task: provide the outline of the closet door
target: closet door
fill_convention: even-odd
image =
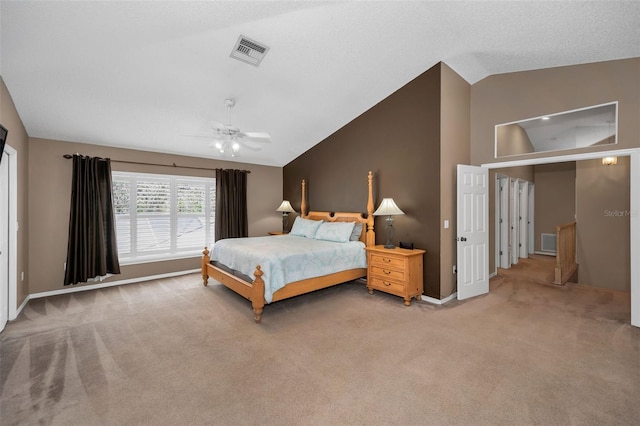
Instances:
[[[520,205],[519,192],[519,179],[510,178],[510,192],[509,196],[510,204],[510,246],[509,253],[511,264],[518,264],[519,254],[519,218],[520,214],[519,209]]]
[[[498,176],[497,179],[497,206],[496,211],[498,215],[496,222],[496,241],[497,250],[496,257],[499,259],[498,264],[500,268],[506,269],[510,268],[509,247],[509,229],[510,225],[509,212],[509,178],[505,176]]]
[[[528,216],[529,211],[528,206],[528,188],[529,182],[525,181],[519,181],[518,195],[519,197],[519,239],[518,246],[520,258],[528,258],[528,233],[529,229],[528,224],[529,221]]]

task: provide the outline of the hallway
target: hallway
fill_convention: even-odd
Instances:
[[[490,292],[498,290],[505,284],[512,287],[512,294],[511,299],[527,304],[540,304],[571,312],[579,316],[606,319],[622,323],[629,323],[631,318],[631,296],[630,291],[622,291],[583,285],[573,282],[561,286],[553,284],[555,263],[555,257],[542,255],[530,255],[530,258],[521,258],[517,264],[508,269],[499,268],[496,276],[490,279]]]

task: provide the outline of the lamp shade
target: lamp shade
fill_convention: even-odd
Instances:
[[[292,207],[289,201],[286,200],[285,199],[277,209],[276,211],[281,212],[294,213],[295,211]]]
[[[383,198],[383,199],[377,210],[373,214],[374,216],[397,215],[403,215],[404,213],[396,204],[392,198]]]

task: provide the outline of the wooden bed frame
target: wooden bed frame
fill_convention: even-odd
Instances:
[[[202,262],[202,269],[203,285],[207,286],[209,277],[213,278],[240,295],[251,301],[254,313],[255,323],[260,323],[265,303],[263,273],[260,265],[257,265],[254,273],[255,279],[251,282],[246,281],[235,275],[212,264],[210,258],[208,249],[204,247]],[[365,218],[362,213],[350,212],[332,212],[312,211],[306,214],[306,201],[305,180],[302,181],[301,217],[312,220],[322,220],[330,222],[355,222],[363,223],[363,230],[360,239],[367,247],[375,245],[375,239],[373,209],[372,184],[373,176],[371,170],[368,174],[368,190],[367,217]],[[272,302],[289,298],[349,281],[366,276],[367,268],[357,268],[314,278],[307,279],[290,283],[273,294]],[[272,238],[279,238],[277,235]]]

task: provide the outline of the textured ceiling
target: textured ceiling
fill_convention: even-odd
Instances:
[[[471,84],[493,74],[634,57],[640,57],[640,1],[577,1],[470,1],[390,1],[320,2],[314,1],[209,1],[134,1],[124,2],[60,1],[50,2],[0,1],[0,71],[30,136],[212,158],[223,158],[203,139],[187,136],[206,132],[210,121],[226,121],[225,98],[236,99],[230,122],[244,131],[268,132],[273,140],[260,151],[242,150],[236,161],[277,166],[285,165],[430,67],[442,60]],[[240,33],[271,48],[258,68],[228,57]]]

